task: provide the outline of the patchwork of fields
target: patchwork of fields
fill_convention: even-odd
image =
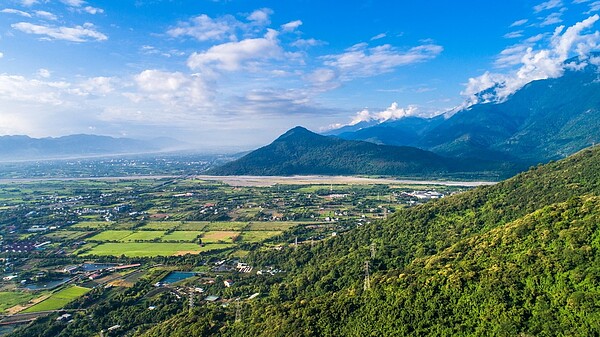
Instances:
[[[128,223],[94,222],[79,222],[66,230],[55,232],[75,237],[76,230],[86,231],[97,229],[92,234],[84,240],[89,243],[76,252],[78,256],[118,256],[139,257],[170,256],[200,253],[233,248],[240,243],[259,243],[281,235],[284,231],[301,224],[300,222],[255,222],[225,221],[219,222],[197,221],[192,222],[174,221],[155,221],[138,224]]]

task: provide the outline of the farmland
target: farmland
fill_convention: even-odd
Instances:
[[[48,298],[25,310],[24,312],[35,312],[53,310],[59,309],[63,307],[75,299],[87,293],[90,289],[78,286],[71,286],[57,292],[53,294]]]
[[[402,182],[366,179],[335,178],[331,182],[318,178],[275,178],[271,179],[227,178],[224,182],[208,177],[149,177],[142,179],[88,179],[15,181],[0,183],[0,230],[6,280],[0,282],[0,310],[32,313],[63,308],[72,301],[81,301],[82,296],[92,289],[102,287],[116,287],[116,292],[135,286],[142,280],[156,281],[172,270],[198,270],[210,279],[224,273],[235,279],[236,263],[242,261],[254,251],[277,250],[327,239],[335,235],[386,217],[400,208],[408,207],[464,190],[469,187],[434,185],[412,185]],[[202,285],[210,291],[222,293],[222,285]],[[242,264],[240,272],[253,274],[253,267]],[[125,270],[111,269],[121,264]]]

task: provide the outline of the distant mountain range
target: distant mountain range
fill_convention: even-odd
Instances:
[[[26,136],[0,136],[0,160],[4,161],[54,158],[83,157],[102,155],[158,152],[181,147],[185,144],[170,138],[158,138],[153,140],[147,141],[125,138],[116,138],[104,136],[80,134],[54,138],[33,138]]]
[[[531,82],[500,103],[477,104],[458,112],[450,117],[440,116],[429,118],[407,117],[374,125],[363,124],[330,131],[326,134],[350,140],[363,140],[379,144],[413,146],[447,156],[516,161],[520,162],[537,163],[562,158],[592,144],[600,141],[600,78],[598,66],[588,65],[583,70],[567,70],[562,77]]]
[[[237,160],[225,164],[208,172],[209,174],[224,175],[291,175],[312,174],[335,175],[363,174],[370,175],[429,176],[459,174],[494,171],[492,174],[498,174],[497,170],[501,165],[496,162],[459,160],[443,157],[431,152],[412,147],[400,146],[379,145],[362,141],[345,140],[316,134],[302,127],[295,127],[284,134],[268,145],[252,152]],[[507,166],[503,170],[508,170],[513,167]]]

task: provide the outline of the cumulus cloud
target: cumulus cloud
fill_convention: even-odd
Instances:
[[[410,105],[405,108],[399,107],[398,103],[393,102],[388,108],[382,111],[374,112],[369,111],[368,109],[364,109],[356,113],[352,120],[348,125],[355,125],[361,122],[365,122],[374,121],[382,122],[390,120],[395,120],[411,116],[419,116],[419,108],[414,105]]]
[[[568,66],[571,70],[573,67],[565,64],[565,60],[577,55],[583,64],[589,57],[591,52],[600,49],[600,32],[584,33],[589,29],[599,20],[600,16],[596,14],[566,29],[562,26],[556,28],[550,39],[549,47],[544,49],[536,49],[532,46],[514,46],[503,51],[497,61],[501,65],[507,66],[514,65],[518,67],[513,73],[497,74],[487,72],[476,78],[470,78],[462,94],[468,97],[468,104],[491,101],[501,101],[529,82],[542,79],[560,77]],[[537,36],[535,40],[542,38]]]
[[[82,8],[83,11],[90,14],[94,15],[96,14],[100,14],[104,13],[104,11],[103,9],[90,6],[86,6]]]
[[[194,52],[188,59],[187,64],[190,69],[197,70],[206,71],[210,72],[213,67],[219,70],[228,71],[236,71],[243,67],[248,62],[281,58],[284,53],[278,42],[276,31],[269,29],[264,37],[248,39],[216,45],[203,52]]]
[[[282,30],[285,32],[290,32],[295,31],[298,27],[302,25],[304,23],[300,20],[295,20],[282,25],[281,26]]]
[[[37,75],[42,78],[47,78],[51,77],[51,72],[49,70],[42,68],[38,70]]]
[[[51,40],[62,40],[76,42],[84,42],[92,40],[99,41],[103,41],[108,39],[108,37],[94,29],[94,25],[90,23],[86,23],[82,26],[68,27],[61,27],[37,25],[27,22],[17,22],[19,23],[12,24],[11,27],[24,33],[38,35],[42,35]]]
[[[237,38],[235,33],[237,28],[244,25],[232,16],[228,15],[214,19],[202,13],[186,22],[181,22],[175,27],[168,30],[166,33],[173,37],[190,36],[200,41],[217,40],[222,40],[227,39],[232,40],[236,40]]]
[[[69,83],[61,81],[48,81],[33,79],[29,79],[23,76],[0,74],[0,97],[4,100],[20,101],[28,103],[37,103],[55,105],[59,105],[63,103],[63,96],[70,87]]]
[[[62,26],[60,27],[44,25],[38,25],[26,22],[20,22],[11,25],[12,28],[28,34],[41,35],[46,39],[55,40],[63,40],[75,42],[84,42],[92,40],[99,41],[103,41],[109,39],[106,35],[97,31],[92,23],[85,23],[83,26],[67,27]]]
[[[101,96],[106,95],[115,91],[114,85],[115,79],[111,77],[94,77],[86,80],[82,83],[79,86],[84,93],[91,95],[97,95]]]
[[[211,105],[212,99],[212,94],[208,87],[199,75],[187,75],[180,72],[169,72],[151,69],[138,73],[134,78],[138,91],[134,93],[127,93],[126,96],[135,102],[139,102],[145,99],[149,99],[167,105],[194,107]]]
[[[272,9],[267,8],[263,8],[254,11],[249,15],[247,17],[248,20],[261,25],[266,25],[270,23],[270,17],[273,13]]]
[[[345,79],[350,79],[360,77],[369,77],[393,71],[397,67],[426,61],[435,58],[443,51],[443,47],[433,44],[426,44],[414,47],[404,51],[398,49],[388,44],[370,48],[366,43],[361,43],[348,48],[344,53],[324,56],[324,64],[337,69]]]

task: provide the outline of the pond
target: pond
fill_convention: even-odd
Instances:
[[[197,275],[197,273],[193,272],[173,271],[172,271],[160,281],[162,283],[169,284],[177,282]]]

